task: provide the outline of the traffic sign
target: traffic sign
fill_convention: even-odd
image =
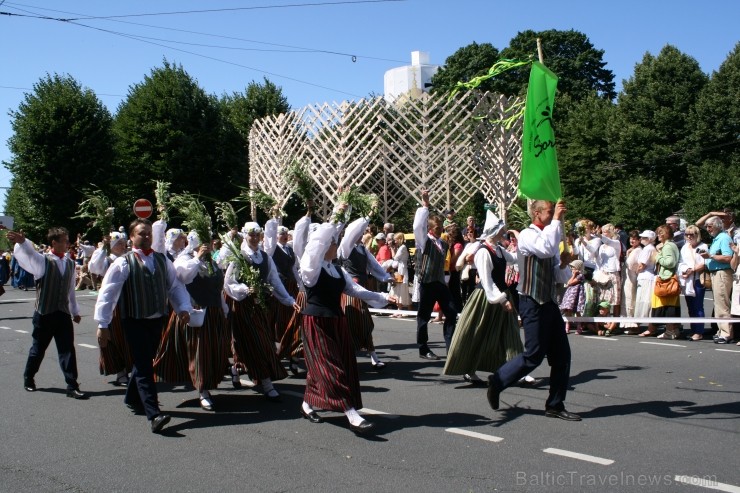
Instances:
[[[153,209],[152,203],[146,199],[137,199],[134,204],[133,211],[136,216],[140,218],[148,218],[152,215]]]

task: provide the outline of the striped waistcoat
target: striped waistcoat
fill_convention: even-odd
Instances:
[[[129,275],[123,286],[121,296],[119,301],[121,317],[139,319],[148,318],[158,313],[163,315],[167,313],[167,265],[165,255],[154,251],[155,273],[150,272],[139,258],[135,252],[129,252],[125,257],[129,267]]]
[[[36,311],[41,315],[46,315],[58,311],[70,314],[69,307],[69,289],[71,280],[71,276],[75,275],[75,269],[74,262],[68,258],[64,258],[65,266],[65,272],[63,276],[54,261],[46,254],[45,259],[46,266],[44,276],[37,283]]]
[[[442,247],[441,252],[434,243],[434,239],[428,238],[421,255],[421,259],[418,263],[419,267],[418,272],[420,283],[440,282],[446,285],[444,274],[444,269],[445,259],[447,254],[448,246],[446,242],[440,240]]]
[[[555,266],[555,262],[560,260],[558,257],[553,257],[542,259],[534,255],[523,256],[520,251],[519,256],[519,263],[520,277],[518,287],[519,292],[532,298],[538,303],[542,304],[556,299],[556,284],[553,277],[553,270]]]

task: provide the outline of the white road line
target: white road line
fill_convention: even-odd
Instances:
[[[666,343],[658,342],[639,342],[642,344],[659,345],[673,347],[688,347],[684,345]]]
[[[79,343],[78,346],[84,347],[86,348],[97,349],[97,346],[92,345],[83,343]]]
[[[0,327],[0,329],[8,330],[12,330],[12,328],[11,327],[7,327],[4,326]]]
[[[715,480],[711,480],[704,478],[692,476],[687,476],[675,476],[674,480],[679,483],[702,487],[715,490],[734,493],[740,493],[740,487],[724,483],[720,483]]]
[[[552,448],[548,448],[543,450],[543,452],[553,454],[585,461],[591,462],[603,465],[610,465],[614,463],[614,460],[602,458],[585,454],[578,453],[560,449]]]
[[[14,330],[19,333],[23,333],[25,334],[29,332],[27,331],[18,329]]]
[[[614,341],[618,340],[618,338],[610,337],[609,338],[600,336],[583,336],[582,338],[599,340],[608,341]]]
[[[493,442],[500,442],[504,440],[502,437],[499,437],[466,430],[457,428],[449,428],[444,431],[448,432],[461,435]]]
[[[740,353],[740,350],[721,349],[714,349],[717,351],[725,352]]]

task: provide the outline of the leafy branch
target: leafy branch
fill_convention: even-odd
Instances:
[[[76,215],[72,219],[86,219],[90,220],[88,230],[85,234],[94,228],[98,228],[102,235],[108,235],[112,229],[113,221],[113,215],[115,210],[112,206],[110,201],[104,193],[99,190],[83,190],[83,192],[88,198],[80,203]]]
[[[253,290],[254,303],[262,308],[267,308],[267,297],[271,294],[272,288],[269,284],[263,283],[260,274],[259,269],[255,267],[245,258],[240,249],[228,235],[221,235],[222,244],[227,247],[227,254],[226,258],[227,262],[234,262],[237,268],[236,279],[239,283],[245,284]]]
[[[284,170],[283,176],[290,187],[294,189],[296,194],[302,200],[305,205],[309,204],[313,197],[313,178],[306,167],[301,165],[299,161],[295,160]]]

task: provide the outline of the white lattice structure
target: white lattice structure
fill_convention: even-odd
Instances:
[[[417,98],[399,100],[390,105],[381,97],[369,100],[307,106],[297,111],[256,120],[250,132],[250,187],[263,190],[284,205],[292,193],[283,177],[284,168],[295,160],[307,167],[315,180],[317,212],[322,218],[328,217],[340,188],[356,185],[364,192],[377,194],[381,202],[380,214],[384,220],[393,215],[411,196],[418,197],[421,187],[430,188],[433,205],[438,208],[460,208],[479,190],[503,212],[515,199],[521,163],[521,122],[507,130],[495,121],[502,120],[504,109],[514,102],[501,95],[469,91],[459,93],[451,100],[424,94]]]

